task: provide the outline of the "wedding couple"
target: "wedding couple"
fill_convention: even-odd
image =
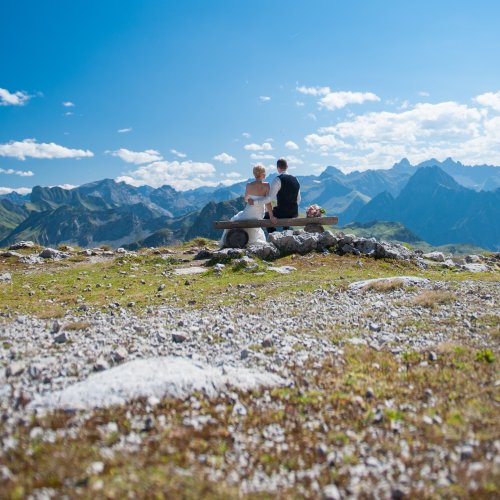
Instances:
[[[243,220],[268,219],[277,224],[279,218],[293,218],[298,216],[298,206],[300,202],[300,184],[295,177],[287,173],[288,165],[284,158],[279,158],[276,163],[278,175],[270,184],[264,181],[266,174],[265,166],[258,164],[253,169],[254,181],[247,184],[244,197],[247,202],[245,209],[234,216],[231,221]],[[247,245],[267,242],[263,228],[246,228],[249,237]],[[227,229],[222,236],[221,244],[224,246]],[[274,227],[267,228],[268,233],[275,231]],[[277,200],[277,205],[273,207],[272,200]]]

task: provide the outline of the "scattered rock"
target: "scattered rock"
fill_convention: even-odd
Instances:
[[[107,361],[103,357],[99,357],[94,364],[93,369],[95,371],[103,371],[108,369],[109,367],[109,365]]]
[[[441,252],[431,252],[429,253],[424,253],[422,257],[428,260],[431,260],[437,262],[445,262],[445,255]]]
[[[326,486],[325,486],[323,490],[323,496],[324,500],[341,500],[342,496],[338,488],[335,484],[330,484]]]
[[[69,338],[66,332],[63,332],[61,333],[55,337],[54,338],[54,342],[61,344],[66,342],[70,339]]]
[[[41,258],[46,259],[58,259],[65,258],[69,257],[69,255],[56,249],[50,248],[45,248],[40,252],[38,256]]]
[[[123,362],[128,357],[128,353],[126,349],[123,347],[118,347],[111,352],[111,358],[112,358],[114,362],[119,363]]]
[[[26,366],[24,362],[20,361],[15,361],[11,363],[10,364],[6,370],[6,375],[7,377],[12,376],[17,376],[21,374],[25,369]]]
[[[10,282],[12,281],[12,277],[11,273],[7,272],[0,274],[0,282]]]
[[[465,271],[474,272],[472,273],[481,272],[487,272],[489,269],[487,265],[480,263],[467,263],[460,267]]]
[[[172,337],[173,342],[178,343],[182,343],[186,341],[187,339],[188,338],[184,335],[179,333],[174,333],[173,332]]]
[[[9,250],[28,249],[35,247],[35,243],[32,241],[21,241],[14,243],[9,246]]]

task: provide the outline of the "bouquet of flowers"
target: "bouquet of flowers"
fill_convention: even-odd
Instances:
[[[326,211],[325,209],[316,204],[309,206],[306,210],[306,216],[307,218],[320,217],[327,212]]]

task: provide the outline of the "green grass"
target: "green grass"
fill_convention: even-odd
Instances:
[[[30,266],[20,263],[14,258],[0,260],[0,272],[9,271],[13,276],[12,283],[0,283],[0,304],[4,312],[32,313],[44,318],[61,317],[67,311],[77,311],[82,304],[98,309],[115,303],[123,307],[131,303],[138,313],[144,312],[148,306],[167,304],[187,308],[212,307],[240,304],[250,311],[259,301],[272,296],[285,300],[298,292],[306,292],[321,288],[345,290],[349,283],[357,280],[410,274],[439,280],[458,281],[466,279],[498,281],[499,273],[454,273],[445,269],[431,269],[423,271],[411,263],[349,256],[311,254],[304,256],[288,256],[275,261],[273,265],[293,265],[298,271],[285,275],[267,271],[261,274],[267,266],[261,265],[251,272],[229,265],[220,273],[214,273],[209,267],[203,275],[178,276],[173,273],[174,269],[188,265],[181,260],[191,259],[193,255],[185,255],[178,248],[176,253],[165,258],[158,255],[142,253],[136,256],[123,256],[93,263],[86,260],[82,262],[80,256],[74,261],[48,262],[38,266]],[[165,285],[164,290],[159,290],[160,285]]]

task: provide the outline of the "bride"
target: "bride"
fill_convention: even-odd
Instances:
[[[263,182],[266,176],[266,171],[264,165],[258,164],[253,169],[255,181],[247,183],[244,197],[247,202],[249,198],[260,197],[264,197],[268,195],[270,187],[269,183]],[[272,214],[272,203],[265,204],[255,199],[253,205],[247,204],[243,211],[239,212],[235,216],[231,218],[231,221],[246,220],[263,219],[265,212]],[[244,228],[249,237],[247,245],[262,243],[266,242],[265,234],[262,228]],[[225,245],[225,241],[228,230],[225,230],[220,243],[221,247]]]

